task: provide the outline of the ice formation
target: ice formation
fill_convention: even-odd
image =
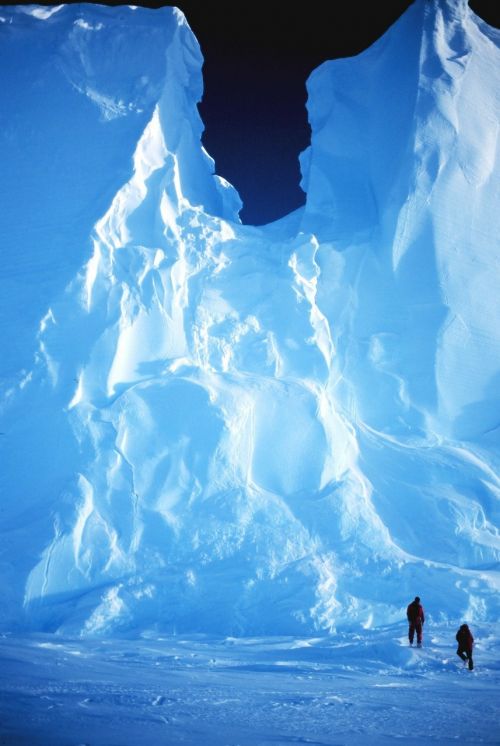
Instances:
[[[382,38],[358,57],[323,63],[308,79],[311,146],[301,157],[306,207],[270,225],[258,228],[240,225],[236,190],[218,176],[200,141],[201,51],[179,10],[80,5],[3,7],[0,12],[2,191],[2,389],[1,550],[2,625],[106,635],[147,629],[205,631],[218,634],[295,633],[396,621],[416,592],[434,618],[494,619],[498,615],[500,363],[498,209],[499,34],[472,13],[464,0],[418,0]]]

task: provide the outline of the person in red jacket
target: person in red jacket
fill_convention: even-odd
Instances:
[[[413,640],[416,631],[417,641],[417,647],[422,645],[423,626],[425,619],[424,610],[420,602],[420,597],[416,596],[413,602],[410,603],[407,608],[407,617],[409,624],[409,629],[408,636],[410,645],[413,645]]]
[[[468,666],[469,670],[473,670],[473,665],[472,652],[474,639],[470,630],[467,624],[462,624],[456,635],[456,639],[458,643],[457,655],[465,662],[468,661]]]

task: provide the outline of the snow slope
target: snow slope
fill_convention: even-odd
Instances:
[[[202,127],[195,104],[202,94],[200,48],[178,10],[76,5],[1,8],[0,47],[8,85],[2,88],[2,198],[10,200],[2,218],[2,430],[2,627],[92,636],[159,630],[231,635],[267,634],[306,635],[315,631],[380,626],[403,618],[407,602],[419,592],[431,619],[492,621],[499,613],[499,441],[498,210],[499,35],[472,14],[464,0],[417,2],[373,47],[355,58],[323,63],[308,80],[312,147],[301,156],[306,208],[262,229],[238,223],[239,200],[231,186],[218,177],[200,143]]]

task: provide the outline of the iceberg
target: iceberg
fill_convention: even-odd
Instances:
[[[474,15],[464,0],[418,0],[380,40],[356,57],[323,63],[307,81],[311,145],[300,157],[306,206],[266,227],[240,224],[238,193],[219,175],[201,143],[202,53],[180,10],[78,5],[3,7],[0,12],[2,98],[0,135],[2,156],[1,389],[1,627],[93,636],[156,630],[238,635],[291,634],[375,626],[400,620],[408,602],[418,592],[432,619],[495,620],[499,614],[500,504],[499,451],[500,387],[498,155],[497,142],[500,109],[499,34]]]

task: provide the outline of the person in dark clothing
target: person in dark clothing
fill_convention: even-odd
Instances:
[[[462,624],[456,635],[456,639],[458,643],[457,655],[465,662],[468,661],[468,666],[469,670],[473,670],[474,665],[473,664],[472,654],[474,639],[470,630],[467,624]]]
[[[424,610],[420,602],[420,597],[416,596],[413,602],[410,603],[407,608],[407,617],[409,624],[409,629],[408,636],[410,645],[413,645],[413,641],[415,633],[417,637],[417,647],[422,645],[423,626],[425,619]]]

